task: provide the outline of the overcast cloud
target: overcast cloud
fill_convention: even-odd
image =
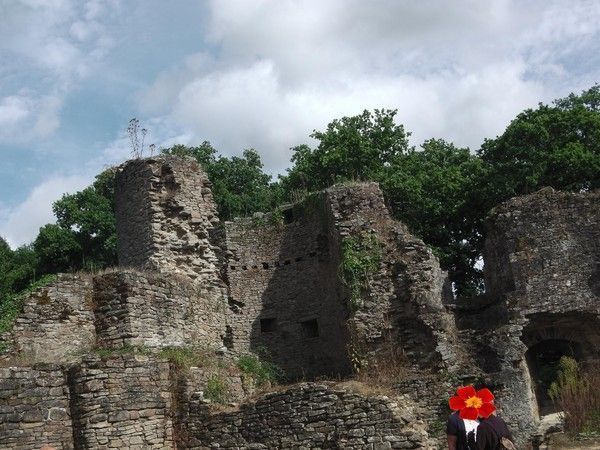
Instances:
[[[103,166],[125,160],[129,151],[124,133],[128,118],[137,117],[150,129],[150,140],[158,145],[195,144],[208,139],[225,155],[237,154],[249,146],[258,149],[270,173],[283,172],[288,165],[291,147],[308,141],[312,129],[323,129],[330,120],[374,108],[398,108],[397,120],[413,133],[414,146],[431,137],[441,137],[476,151],[484,138],[498,135],[521,110],[589,87],[600,80],[600,3],[592,1],[420,1],[416,2],[340,0],[316,1],[266,0],[191,1],[47,0],[10,0],[0,4],[0,151],[6,164],[0,173],[0,232],[15,246],[34,239],[38,227],[52,220],[49,203],[64,191],[73,191],[88,183]]]

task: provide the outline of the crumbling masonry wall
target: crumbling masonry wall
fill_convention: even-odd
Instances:
[[[94,278],[94,310],[98,346],[107,348],[129,346],[139,347],[198,346],[209,349],[219,349],[222,345],[223,325],[225,321],[225,306],[221,303],[212,303],[206,297],[198,295],[198,287],[183,276],[167,277],[157,273],[128,270],[108,273]]]
[[[455,372],[468,365],[459,340],[453,315],[445,308],[443,297],[450,294],[446,273],[441,270],[437,259],[423,242],[410,234],[406,226],[392,218],[385,204],[381,190],[376,183],[355,183],[334,186],[326,191],[338,248],[344,239],[372,235],[379,242],[381,257],[380,267],[373,275],[362,297],[362,304],[350,319],[349,324],[354,331],[353,343],[364,346],[365,358],[377,359],[378,353],[385,361],[390,350],[399,345],[407,358],[407,363],[415,368],[417,373],[422,374],[422,369],[435,370],[443,369]]]
[[[164,157],[131,160],[118,168],[115,184],[115,212],[117,224],[119,266],[148,269],[169,275],[180,275],[190,278],[198,287],[200,295],[216,303],[226,303],[226,287],[222,278],[222,233],[208,178],[194,159],[163,156]]]
[[[23,311],[16,320],[13,329],[2,338],[10,353],[30,362],[62,362],[75,359],[81,351],[92,347],[95,341],[94,316],[92,302],[92,276],[86,275],[59,274],[57,280],[37,290],[25,299]]]
[[[71,387],[71,412],[73,419],[75,444],[77,448],[131,448],[161,449],[174,447],[171,413],[171,399],[169,372],[169,364],[165,361],[156,360],[137,355],[103,359],[92,356],[85,359],[69,371],[69,383]]]
[[[419,374],[424,369],[436,371],[443,368],[454,372],[463,366],[465,359],[459,342],[453,317],[444,305],[443,296],[448,294],[447,278],[437,260],[423,242],[411,236],[406,227],[392,218],[384,203],[383,196],[376,183],[356,183],[349,185],[338,185],[283,210],[279,217],[271,214],[226,223],[226,244],[228,252],[227,277],[230,288],[228,327],[235,351],[266,349],[272,359],[293,376],[299,374],[311,376],[351,373],[350,361],[363,364],[377,359],[390,364],[390,352],[403,353]],[[340,277],[343,240],[359,238],[366,234],[375,238],[381,250],[381,264],[362,291],[361,305],[351,305],[350,294]]]
[[[35,448],[41,448],[45,445],[57,449],[73,449],[73,441],[71,417],[69,402],[69,392],[65,374],[60,366],[48,364],[39,364],[32,367],[20,367],[0,368],[0,448],[28,450]]]
[[[495,317],[502,318],[491,331],[480,336],[494,353],[501,365],[493,378],[498,382],[503,413],[521,439],[527,438],[535,429],[539,414],[533,377],[525,353],[535,345],[549,341],[563,340],[581,349],[580,357],[586,360],[597,359],[600,355],[600,192],[578,193],[567,193],[545,188],[531,195],[514,198],[494,209],[488,218],[485,251],[485,271],[487,292],[496,302]]]
[[[280,392],[268,394],[251,403],[244,404],[237,412],[210,413],[200,401],[193,409],[190,448],[223,448],[227,449],[250,448],[310,448],[385,449],[398,448],[415,449],[432,448],[423,423],[416,420],[413,412],[406,401],[402,406],[387,397],[362,395],[324,384],[304,383]]]

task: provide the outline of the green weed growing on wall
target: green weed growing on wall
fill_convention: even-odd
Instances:
[[[340,267],[340,277],[344,285],[350,290],[349,305],[352,311],[355,311],[363,305],[363,291],[368,288],[374,274],[378,271],[382,256],[381,245],[378,239],[374,234],[364,232],[355,236],[345,238],[342,242],[342,257]]]

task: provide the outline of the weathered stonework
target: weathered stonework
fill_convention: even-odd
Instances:
[[[444,369],[457,372],[465,363],[461,345],[457,338],[457,332],[454,318],[444,305],[444,296],[450,295],[447,275],[440,269],[438,260],[424,243],[410,234],[405,225],[392,219],[383,199],[383,195],[375,182],[347,185],[337,185],[326,191],[337,239],[340,240],[365,233],[374,235],[381,244],[382,259],[379,270],[375,273],[363,298],[363,304],[351,319],[352,327],[358,335],[356,339],[363,339],[368,353],[376,354],[387,348],[386,342],[400,345],[411,363],[420,370],[425,369]]]
[[[401,406],[395,401],[383,396],[365,396],[324,384],[304,383],[281,392],[271,393],[241,407],[239,411],[218,413],[210,412],[199,400],[192,410],[190,421],[193,425],[189,448],[265,449],[309,448],[388,449],[394,448],[417,449],[433,448],[430,443],[423,423],[416,420],[413,411],[405,405]]]
[[[319,196],[309,205],[300,205],[285,210],[282,222],[275,222],[272,215],[251,219],[240,219],[226,223],[226,243],[230,255],[227,266],[227,277],[230,289],[229,312],[227,326],[231,336],[231,347],[234,352],[266,351],[268,357],[284,369],[290,378],[351,373],[347,352],[347,331],[345,324],[349,313],[343,297],[338,275],[339,255],[332,246],[332,236],[323,196]]]
[[[199,288],[184,277],[167,277],[157,273],[128,270],[109,273],[94,278],[94,307],[98,347],[111,347],[132,346],[137,347],[200,346],[217,349],[223,345],[222,337],[225,320],[225,305],[218,303],[211,303],[209,298],[199,295]]]
[[[57,449],[73,449],[73,441],[70,406],[69,401],[69,391],[65,375],[60,366],[39,364],[33,367],[18,367],[0,368],[0,448],[28,450],[45,446]]]
[[[82,350],[89,350],[94,344],[95,340],[94,317],[92,309],[92,280],[90,275],[75,275],[61,274],[56,281],[34,292],[24,300],[23,313],[18,317],[12,330],[3,339],[11,351],[10,353],[30,362],[63,362],[77,358]]]
[[[71,412],[73,419],[75,444],[77,448],[153,449],[174,448],[173,429],[171,418],[171,398],[169,374],[169,366],[166,361],[152,360],[145,356],[134,355],[102,359],[98,357],[89,357],[69,371],[69,383],[71,387]]]

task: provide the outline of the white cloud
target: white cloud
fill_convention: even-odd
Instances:
[[[107,19],[103,15],[114,14],[119,0],[91,0],[83,3],[75,0],[19,0],[0,4],[2,23],[0,29],[0,56],[4,62],[0,74],[0,122],[3,126],[0,135],[8,143],[26,143],[51,134],[60,126],[61,109],[66,97],[105,55],[115,42],[108,36],[104,24],[98,19]],[[15,114],[10,121],[3,117],[12,110]]]
[[[59,113],[62,102],[60,97],[53,95],[40,96],[24,90],[15,95],[0,98],[0,138],[5,143],[21,143],[46,137],[56,130],[60,124]]]
[[[52,211],[52,203],[61,197],[64,193],[77,191],[90,184],[92,178],[80,175],[72,176],[56,176],[48,179],[34,188],[22,203],[13,208],[5,208],[0,215],[0,233],[13,248],[30,242],[37,234],[40,227],[55,220]]]
[[[523,109],[589,86],[600,76],[600,68],[575,80],[572,68],[562,58],[579,58],[600,36],[600,5],[589,2],[533,2],[527,5],[514,1],[479,2],[474,0],[413,2],[338,0],[326,2],[289,0],[227,1],[212,0],[206,38],[215,50],[211,55],[204,52],[189,56],[179,67],[166,69],[140,96],[140,106],[147,115],[153,115],[164,123],[175,123],[196,140],[210,139],[224,154],[236,153],[247,147],[255,147],[262,153],[269,170],[280,171],[288,165],[290,146],[305,142],[313,129],[322,129],[333,118],[359,113],[364,108],[399,108],[397,119],[413,132],[413,143],[417,144],[430,137],[442,137],[476,150],[484,138],[500,134],[509,121]]]

